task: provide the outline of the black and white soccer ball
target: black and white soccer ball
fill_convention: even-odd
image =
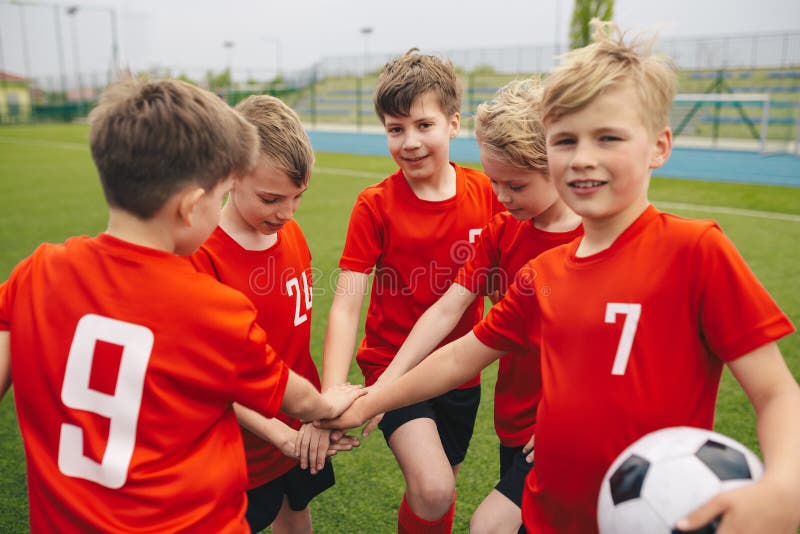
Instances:
[[[708,430],[690,427],[670,427],[647,434],[625,449],[610,466],[603,480],[598,499],[598,526],[601,534],[628,534],[632,533],[671,534],[676,522],[717,494],[759,480],[763,474],[763,465],[755,454],[739,442],[724,435]],[[709,534],[717,531],[715,522],[702,531]]]

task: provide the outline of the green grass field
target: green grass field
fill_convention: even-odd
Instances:
[[[80,125],[41,125],[0,128],[0,281],[7,277],[13,266],[42,242],[59,242],[74,234],[96,234],[105,228],[106,210],[87,144],[87,127]],[[800,205],[800,188],[789,188],[665,179],[655,179],[651,187],[651,201],[668,207],[672,202],[696,206],[673,211],[682,215],[716,219],[738,247],[760,279],[796,324],[800,323]],[[296,215],[307,235],[318,274],[315,284],[312,354],[319,358],[336,272],[350,210],[358,191],[395,170],[390,158],[320,153],[309,190]],[[375,433],[354,452],[341,454],[335,458],[337,485],[312,503],[315,531],[322,534],[348,532],[393,532],[403,488],[402,477],[379,431]],[[454,532],[466,532],[471,513],[497,480],[497,443],[492,424],[492,396],[496,367],[492,365],[483,375],[483,399],[472,444],[458,480],[459,501]],[[13,410],[12,395],[7,395],[0,405],[0,533],[27,533],[24,456]],[[748,401],[727,371],[721,388],[716,429],[757,450],[753,413]],[[795,333],[779,343],[795,378],[800,378],[800,340]],[[356,365],[351,368],[351,381],[362,381]],[[758,212],[744,215],[735,209]]]

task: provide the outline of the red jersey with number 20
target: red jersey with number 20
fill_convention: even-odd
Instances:
[[[375,269],[369,306],[366,318],[365,336],[356,356],[368,386],[372,384],[388,365],[418,319],[450,286],[458,270],[472,254],[474,241],[493,214],[503,209],[493,193],[488,177],[480,171],[461,167],[451,163],[456,171],[456,195],[444,201],[425,201],[416,196],[400,170],[380,183],[367,188],[358,196],[350,218],[345,244],[339,267],[366,274]],[[477,299],[466,311],[452,333],[444,340],[443,344],[466,334],[482,316],[483,302]],[[461,387],[479,385],[478,376]]]
[[[660,212],[651,206],[606,250],[587,257],[575,257],[579,241],[544,253],[522,268],[507,295],[473,331],[480,341],[499,350],[523,350],[541,342],[543,396],[539,406],[536,439],[536,461],[527,479],[522,506],[523,521],[529,533],[597,533],[596,506],[600,482],[609,465],[624,448],[646,433],[664,427],[685,425],[711,429],[723,362],[729,362],[793,331],[793,326],[764,289],[734,247],[714,222],[684,219]]]
[[[209,273],[225,284],[239,290],[249,297],[258,311],[258,323],[267,333],[267,341],[281,359],[296,373],[320,388],[319,376],[309,350],[312,303],[311,255],[300,226],[291,219],[277,234],[277,242],[267,250],[245,250],[219,226],[192,257],[192,261],[199,270]],[[280,449],[242,428],[248,467],[249,489],[260,486],[284,474],[299,462],[283,454]],[[299,420],[281,413],[276,418],[297,430],[302,424]]]
[[[455,282],[480,295],[489,295],[497,291],[500,297],[504,296],[516,272],[526,263],[548,249],[570,242],[583,233],[582,225],[569,232],[547,232],[536,227],[533,220],[520,221],[506,211],[496,215],[482,231],[476,243],[473,257],[459,270]],[[537,406],[541,396],[541,376],[538,345],[528,352],[504,354],[500,359],[494,395],[494,425],[501,444],[507,447],[520,447],[526,444],[535,431]]]
[[[73,238],[60,245],[43,245],[17,266],[0,290],[0,329],[10,330],[13,391],[26,453],[31,531],[69,533],[104,532],[248,532],[245,514],[247,476],[241,436],[232,405],[233,401],[272,417],[279,411],[288,378],[288,368],[269,348],[252,304],[240,293],[195,270],[184,258],[131,244],[101,233],[97,238]]]

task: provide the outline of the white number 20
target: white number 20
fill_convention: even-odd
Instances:
[[[88,313],[79,320],[68,357],[61,395],[62,402],[70,408],[92,412],[108,418],[110,422],[106,448],[101,463],[83,455],[84,431],[80,427],[66,423],[62,424],[59,444],[58,463],[59,470],[66,475],[85,479],[113,489],[119,488],[125,483],[135,444],[136,432],[147,366],[151,355],[154,339],[152,331],[145,327]],[[115,392],[111,395],[91,389],[89,383],[97,340],[123,346]]]
[[[638,323],[641,313],[641,304],[619,303],[608,303],[606,308],[605,317],[605,323],[616,323],[617,318],[617,314],[625,315],[625,318],[611,373],[613,375],[624,375],[626,369]]]

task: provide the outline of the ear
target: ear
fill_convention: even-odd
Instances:
[[[672,146],[672,135],[670,127],[666,127],[655,137],[655,149],[652,155],[649,167],[651,169],[659,168],[667,162],[671,154]]]
[[[452,115],[449,125],[449,130],[450,138],[452,139],[456,137],[459,131],[460,127],[460,114],[461,113],[457,112]]]
[[[185,226],[192,226],[194,215],[200,200],[206,193],[205,189],[198,187],[188,187],[179,194],[177,209],[178,220]]]

